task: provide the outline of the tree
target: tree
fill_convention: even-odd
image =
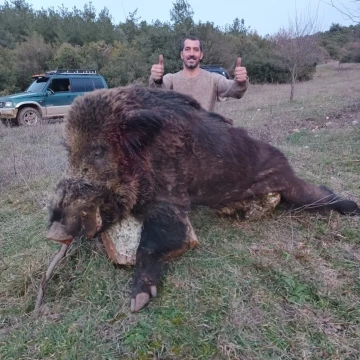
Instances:
[[[3,5],[0,5],[0,45],[7,47],[14,48],[16,42],[20,42],[25,41],[27,37],[31,36],[32,31],[31,27],[33,22],[34,14],[31,6],[23,0],[11,0],[10,2],[6,0]]]
[[[360,42],[351,42],[345,45],[341,50],[341,54],[339,62],[339,66],[340,64],[341,63],[359,63],[360,61]]]
[[[193,15],[194,13],[190,4],[185,0],[177,0],[173,3],[173,7],[171,11],[170,9],[170,18],[172,22],[176,25],[177,24],[183,24],[189,20],[189,19],[193,20]]]
[[[301,74],[305,72],[310,68],[315,66],[320,60],[323,53],[320,48],[317,33],[318,33],[317,24],[317,13],[312,14],[310,10],[307,14],[300,15],[296,12],[294,19],[289,21],[289,25],[287,29],[282,28],[272,38],[274,48],[274,52],[277,60],[287,68],[291,76],[290,80],[291,86],[290,101],[293,101],[294,95],[295,84]]]
[[[92,42],[83,46],[80,50],[80,55],[82,58],[82,67],[89,69],[94,69],[100,71],[109,61],[111,57],[113,49],[113,46],[105,43],[105,41],[101,41],[97,42]]]
[[[185,0],[177,0],[173,3],[173,7],[170,11],[170,19],[173,24],[173,28],[176,41],[179,42],[185,36],[192,34],[194,32],[194,28],[193,11],[191,5]]]
[[[14,64],[13,60],[15,57],[14,50],[0,46],[0,96],[8,94],[20,89],[16,87],[16,73],[14,69]]]
[[[34,32],[31,37],[29,37],[27,41],[20,44],[18,44],[14,52],[15,68],[14,68],[17,80],[17,86],[22,90],[26,88],[30,84],[32,80],[31,76],[35,73],[40,73],[47,70],[48,63],[51,59],[53,50],[50,45],[46,44],[42,36]]]
[[[148,79],[149,67],[146,63],[146,59],[144,59],[141,53],[141,50],[128,44],[123,44],[116,42],[110,58],[104,67],[101,72],[110,87],[114,87],[127,85],[130,83],[138,81],[143,82]]]
[[[246,27],[245,24],[245,20],[243,19],[240,20],[238,17],[236,17],[231,25],[227,25],[225,28],[225,32],[226,32],[233,35],[238,36],[240,35],[245,36],[248,34],[250,27]]]
[[[134,11],[129,13],[128,17],[126,18],[126,22],[120,25],[119,26],[124,35],[126,40],[128,43],[132,43],[139,34],[139,23],[140,17],[135,17],[137,16],[137,12],[138,8]]]
[[[355,23],[359,23],[360,19],[360,0],[354,0],[351,2],[355,5],[351,7],[344,5],[342,1],[338,0],[329,0],[331,1],[326,4],[330,5],[334,8],[340,12],[348,19],[354,22]]]
[[[104,42],[109,44],[113,43],[114,40],[119,40],[119,35],[118,37],[115,31],[115,27],[113,24],[113,19],[108,9],[104,8],[99,14],[97,18],[97,24],[99,35],[99,39],[103,40]]]
[[[73,46],[68,43],[63,43],[58,49],[50,65],[55,68],[66,69],[66,68],[71,69],[76,69],[81,68],[82,63],[83,59],[80,53],[80,46]]]
[[[258,34],[250,31],[247,36],[230,36],[229,42],[235,43],[236,49],[236,57],[242,57],[242,65],[246,67],[251,83],[286,83],[290,78],[289,71],[282,62],[276,61],[271,41],[258,35]],[[232,59],[232,71],[234,65]]]

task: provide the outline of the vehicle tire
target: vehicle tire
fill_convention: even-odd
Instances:
[[[20,109],[17,116],[18,124],[23,125],[33,126],[41,123],[42,118],[40,112],[36,109],[32,107],[25,107],[21,109]]]

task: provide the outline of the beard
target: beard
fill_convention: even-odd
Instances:
[[[193,69],[197,67],[200,62],[200,59],[197,59],[193,57],[191,57],[183,61],[184,64],[186,68],[191,69]],[[190,61],[192,62],[189,62]]]

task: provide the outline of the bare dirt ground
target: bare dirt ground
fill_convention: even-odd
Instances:
[[[65,152],[61,144],[62,124],[0,129],[0,359],[322,359],[360,359],[360,218],[343,217],[333,213],[325,215],[303,213],[293,214],[278,211],[262,221],[249,222],[236,218],[218,217],[206,209],[198,208],[192,211],[191,218],[201,245],[170,264],[157,298],[139,314],[130,314],[129,295],[133,268],[114,268],[96,241],[81,239],[73,244],[67,256],[56,270],[48,286],[44,304],[39,317],[33,312],[37,288],[50,256],[58,246],[44,239],[47,217],[47,198],[65,168]],[[336,64],[319,65],[313,81],[296,85],[294,103],[289,103],[290,88],[285,85],[251,85],[243,100],[227,100],[218,104],[217,110],[248,130],[254,136],[270,142],[284,151],[299,174],[313,183],[326,185],[344,196],[360,202],[360,65],[342,65],[339,71]]]

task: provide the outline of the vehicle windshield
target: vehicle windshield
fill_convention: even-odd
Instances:
[[[31,92],[35,93],[43,91],[45,86],[49,79],[48,77],[40,77],[31,84],[25,91],[26,92]]]

